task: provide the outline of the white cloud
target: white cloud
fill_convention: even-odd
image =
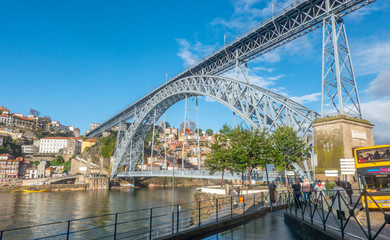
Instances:
[[[381,72],[381,71],[389,69],[390,65],[390,41],[385,42],[359,41],[365,43],[356,44],[356,48],[351,50],[352,53],[355,53],[353,57],[353,62],[356,63],[356,67],[355,67],[357,75],[362,75],[373,74]]]
[[[262,71],[269,72],[270,73],[274,71],[276,69],[271,68],[267,68],[263,67],[259,66],[261,67],[253,67],[252,70],[255,71]]]
[[[380,72],[376,78],[371,82],[367,90],[363,91],[370,95],[370,98],[390,97],[390,93],[389,89],[390,83],[390,70],[386,70],[381,72]]]
[[[268,88],[274,85],[275,85],[276,81],[285,76],[281,74],[276,76],[262,76],[255,74],[255,72],[250,69],[248,69],[248,73],[249,81],[250,83],[264,88]],[[235,74],[235,70],[234,69],[222,74],[222,76],[233,79],[237,79],[239,81],[247,83],[247,80],[241,72],[240,72],[236,78]]]
[[[389,4],[385,1],[378,1],[374,4],[370,4],[362,8],[357,11],[351,13],[344,17],[348,20],[352,20],[355,23],[357,23],[363,20],[365,17],[366,16],[374,12],[379,11],[382,9],[386,8],[388,5]]]
[[[216,102],[218,101],[208,96],[205,96],[204,99],[206,102]]]
[[[272,5],[272,1],[257,0],[243,0],[239,1],[232,1],[234,11],[232,15],[227,19],[221,18],[217,18],[212,21],[210,25],[220,25],[227,28],[227,29],[232,30],[236,33],[241,33],[250,29],[259,24],[260,22],[272,17]],[[276,3],[274,9],[275,13],[281,11],[287,4],[291,3],[291,0],[274,0],[273,2]]]
[[[188,41],[185,39],[176,39],[176,40],[180,46],[179,51],[177,54],[184,62],[184,66],[187,67],[192,65],[199,61],[201,58],[212,53],[216,48],[218,44],[212,45],[205,45],[198,41],[192,44]]]
[[[316,102],[320,100],[319,99],[321,95],[321,93],[313,93],[311,94],[305,95],[297,97],[290,97],[290,99],[299,103],[303,104],[312,102]]]
[[[390,120],[390,105],[390,99],[381,99],[377,100],[367,101],[361,103],[361,107],[363,116],[363,118],[368,120],[375,125],[373,132],[375,144],[390,144],[390,130],[389,126]]]

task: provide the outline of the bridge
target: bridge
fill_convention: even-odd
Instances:
[[[292,126],[298,133],[301,138],[312,133],[311,122],[321,116],[344,114],[361,119],[360,103],[344,25],[342,17],[371,3],[376,0],[305,0],[295,1],[287,8],[225,46],[182,72],[121,111],[87,134],[88,137],[98,136],[114,127],[119,127],[112,171],[111,178],[118,176],[136,176],[146,137],[155,124],[155,119],[159,119],[166,110],[179,101],[196,96],[207,96],[214,99],[227,107],[237,114],[253,128],[272,130],[279,126]],[[222,74],[276,48],[314,30],[323,26],[322,75],[322,90],[321,115],[310,109],[279,94],[252,84],[220,76]],[[295,164],[295,169],[299,176],[310,178],[308,168],[305,173]],[[118,171],[124,166],[128,169],[127,173]]]
[[[171,176],[182,178],[189,178],[212,179],[216,179],[220,180],[222,177],[222,172],[217,172],[212,174],[211,175],[209,171],[205,170],[159,170],[155,171],[132,171],[122,172],[118,173],[117,177],[123,178],[128,177],[173,177]],[[240,174],[228,172],[225,172],[223,176],[224,180],[241,180],[243,179],[248,180],[250,175],[245,175],[243,176]],[[252,179],[258,181],[267,181],[266,172],[264,171],[254,171],[252,175]],[[274,172],[268,174],[268,181],[280,180],[284,176],[284,172]]]

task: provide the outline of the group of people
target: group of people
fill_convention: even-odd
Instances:
[[[323,208],[323,201],[325,198],[325,193],[326,189],[324,185],[320,180],[316,180],[312,185],[308,179],[304,179],[304,183],[300,183],[299,179],[296,179],[296,182],[292,186],[294,197],[295,204],[297,208],[302,208],[302,203],[306,205],[310,201],[312,192],[316,193],[315,194],[315,199]],[[352,205],[352,196],[353,192],[351,183],[347,182],[348,181],[342,182],[339,179],[336,183],[336,185],[333,189],[333,197],[332,201],[334,201],[333,205],[333,209],[336,209],[337,213],[337,218],[345,219],[345,212],[348,208],[347,205],[347,201]]]

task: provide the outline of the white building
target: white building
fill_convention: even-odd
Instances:
[[[81,144],[82,140],[81,138],[73,137],[47,137],[41,139],[40,142],[39,152],[44,154],[59,153],[61,149],[63,149],[63,153],[66,154],[79,154],[81,150]]]

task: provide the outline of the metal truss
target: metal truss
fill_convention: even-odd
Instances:
[[[222,172],[217,172],[213,174],[206,170],[174,170],[174,177],[185,178],[191,178],[214,179],[222,179]],[[118,173],[117,177],[123,178],[128,177],[173,177],[173,170],[161,170],[159,171],[140,171],[122,172]],[[243,175],[231,172],[224,172],[224,179],[229,180],[249,180],[249,176],[246,172],[243,177]],[[267,181],[265,171],[254,171],[252,175],[252,179],[258,181]],[[280,180],[284,176],[284,172],[274,172],[268,174],[269,181]]]
[[[286,9],[261,24],[245,34],[239,37],[234,41],[187,69],[170,80],[169,84],[179,81],[185,77],[197,75],[218,75],[231,69],[235,66],[237,58],[240,63],[247,62],[290,41],[299,37],[323,25],[323,20],[328,18],[332,15],[341,17],[375,1],[376,0],[302,0],[297,4],[293,4]],[[86,135],[90,137],[99,135],[104,131],[108,130],[120,123],[134,117],[137,111],[136,108],[144,104],[165,88],[166,84],[163,84],[155,89],[108,120],[98,127],[92,130]]]
[[[357,118],[362,118],[359,97],[350,53],[344,24],[341,18],[337,18],[333,13],[329,18],[323,20],[323,38],[322,61],[322,89],[321,112],[322,117],[329,115],[345,114]]]
[[[168,83],[164,88],[139,107],[134,115],[133,120],[121,139],[114,154],[114,162],[111,177],[116,176],[118,167],[125,165],[129,167],[129,171],[135,170],[139,160],[138,156],[134,158],[130,158],[124,157],[128,151],[130,156],[135,156],[142,151],[135,148],[131,144],[135,142],[143,141],[151,130],[154,121],[154,117],[158,118],[171,106],[177,102],[187,97],[202,95],[213,98],[233,111],[248,123],[253,128],[272,130],[279,126],[292,126],[302,138],[312,131],[311,124],[313,120],[319,116],[317,113],[281,95],[257,86],[238,81],[233,79],[217,76],[202,75],[188,77],[177,81]]]

